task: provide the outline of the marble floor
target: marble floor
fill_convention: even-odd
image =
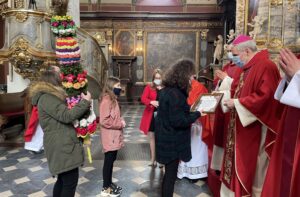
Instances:
[[[121,197],[160,197],[160,183],[164,173],[163,169],[158,168],[152,168],[146,165],[149,163],[149,145],[147,137],[139,132],[139,123],[143,110],[143,106],[135,105],[122,106],[122,113],[127,123],[127,126],[124,132],[125,138],[125,147],[118,153],[118,157],[113,170],[113,181],[124,188]],[[48,170],[46,159],[44,154],[32,154],[22,148],[8,148],[0,147],[0,197],[6,197],[11,196],[22,197],[24,196],[37,197],[51,196],[54,183],[56,179],[52,177]],[[100,196],[103,181],[102,176],[103,155],[101,151],[99,132],[92,136],[92,148],[91,146],[93,161],[91,164],[86,162],[85,166],[80,169],[80,177],[76,193],[76,196],[91,197],[96,196]],[[210,197],[210,191],[206,184],[201,180],[195,183],[191,183],[185,179],[181,180],[177,179],[175,186],[174,197]]]

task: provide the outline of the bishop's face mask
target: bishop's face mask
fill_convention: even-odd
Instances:
[[[245,65],[244,64],[238,55],[236,55],[232,57],[232,60],[234,64],[241,68]]]
[[[233,57],[233,56],[232,52],[228,52],[227,54],[227,58],[232,61]]]

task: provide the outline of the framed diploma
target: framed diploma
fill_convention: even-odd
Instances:
[[[199,96],[199,97],[192,106],[191,109],[191,111],[203,111],[203,113],[215,113],[215,111],[223,96],[223,93],[209,93],[207,94],[203,94]]]

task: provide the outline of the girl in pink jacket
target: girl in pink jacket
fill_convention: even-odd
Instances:
[[[121,92],[120,79],[113,77],[109,77],[106,82],[103,91],[102,95],[100,99],[99,111],[100,117],[100,126],[101,140],[103,148],[103,151],[105,155],[104,159],[103,172],[103,188],[101,192],[101,196],[105,196],[116,197],[120,195],[122,188],[113,183],[112,182],[112,178],[113,164],[116,159],[117,155],[117,151],[124,146],[123,137],[123,129],[126,125],[125,121],[121,117],[120,108],[118,104],[117,99]]]

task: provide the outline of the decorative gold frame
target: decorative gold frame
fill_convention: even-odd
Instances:
[[[157,29],[153,30],[145,30],[144,35],[144,73],[144,83],[147,83],[147,66],[148,68],[147,61],[147,49],[148,33],[177,33],[190,32],[194,32],[195,34],[196,43],[195,50],[195,61],[194,59],[196,66],[196,72],[197,74],[199,69],[198,66],[200,61],[199,57],[200,57],[199,53],[200,49],[199,47],[200,39],[200,34],[201,30],[192,30],[194,29],[188,30],[180,30],[162,29],[159,30]]]
[[[124,31],[129,32],[132,36],[134,40],[133,49],[133,53],[132,51],[129,55],[128,53],[128,56],[136,55],[136,48],[135,50],[136,44],[136,36],[134,32],[133,33],[133,29],[117,29],[115,34],[114,35],[113,51],[114,56],[115,55],[119,55],[121,54],[117,54],[115,49],[116,45],[116,38],[120,33]]]

